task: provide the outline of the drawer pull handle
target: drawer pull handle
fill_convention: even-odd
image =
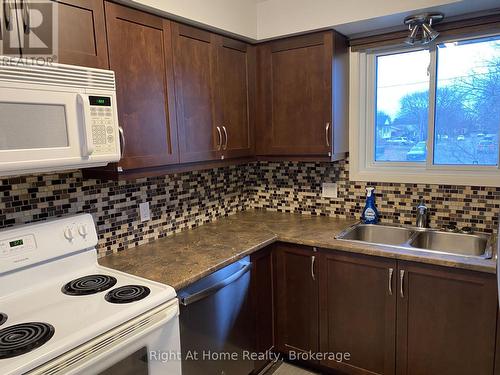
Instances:
[[[225,136],[225,141],[223,146],[222,147],[222,148],[224,151],[227,150],[228,140],[228,133],[225,126],[222,126],[223,131]]]
[[[3,9],[5,25],[5,29],[8,31],[12,31],[13,27],[12,17],[12,10],[13,8],[11,0],[4,0],[3,3]]]
[[[401,298],[404,298],[404,280],[405,272],[404,270],[400,270],[400,292]]]
[[[29,4],[27,0],[22,0],[21,4],[22,6],[22,15],[24,34],[29,34],[31,30],[30,10]]]
[[[329,148],[330,146],[330,139],[329,135],[330,123],[328,122],[326,123],[325,132],[326,144]]]
[[[216,127],[218,134],[218,138],[217,151],[220,151],[222,146],[222,134],[221,130],[219,126]]]
[[[388,284],[389,295],[392,296],[393,294],[392,286],[393,270],[394,272],[393,268],[389,268],[389,286]]]

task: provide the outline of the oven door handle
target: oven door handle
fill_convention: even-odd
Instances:
[[[179,312],[177,299],[176,299],[159,306],[103,334],[41,366],[26,373],[26,375],[42,375],[50,373],[58,374],[62,371],[66,374],[99,373],[103,370],[89,372],[90,368],[94,369],[97,364],[102,363],[103,358],[109,357],[117,355],[122,349],[147,336],[161,327],[167,324],[178,316]]]
[[[212,295],[223,288],[232,283],[236,281],[240,278],[250,270],[252,266],[252,262],[241,262],[244,266],[228,277],[223,280],[212,285],[196,293],[184,296],[180,296],[180,302],[183,306],[187,306]]]

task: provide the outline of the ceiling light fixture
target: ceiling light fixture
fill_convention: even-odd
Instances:
[[[432,25],[443,20],[445,14],[441,13],[424,13],[406,17],[404,20],[404,24],[409,26],[410,34],[405,40],[405,44],[406,43],[410,45],[422,44],[426,44],[436,39],[439,34],[437,31],[432,28]]]

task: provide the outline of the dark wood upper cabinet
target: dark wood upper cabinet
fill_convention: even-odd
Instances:
[[[193,162],[249,156],[253,155],[253,111],[250,106],[253,101],[252,88],[254,84],[253,71],[254,48],[244,43],[191,27],[179,24],[173,24],[174,62],[177,111],[178,116],[180,156],[181,162]]]
[[[57,0],[58,8],[58,35],[59,45],[58,54],[60,63],[104,69],[108,69],[108,52],[106,44],[106,33],[103,1],[99,0]]]
[[[225,158],[233,158],[249,156],[253,155],[253,122],[254,112],[253,103],[255,95],[253,90],[255,82],[255,48],[238,41],[220,36],[216,36],[215,41],[217,52],[217,81],[216,122],[223,132],[222,152]]]
[[[318,277],[316,260],[318,254],[311,248],[281,243],[276,245],[275,251],[276,263],[275,306],[276,330],[275,339],[277,350],[286,353],[290,351],[317,352],[319,347],[319,300]]]
[[[397,264],[395,260],[325,250],[320,253],[320,271],[320,351],[324,353],[350,353],[350,359],[342,361],[323,361],[323,365],[351,374],[378,374],[391,375],[395,373],[395,346],[396,328]]]
[[[171,23],[159,17],[111,3],[105,2],[110,68],[116,72],[116,79],[119,122],[124,131],[125,138],[124,155],[118,166],[125,171],[137,169],[163,166],[180,162],[177,144],[177,131],[174,96],[171,37]]]
[[[461,270],[447,269],[400,261],[398,274],[399,286],[398,294],[397,345],[397,375],[437,374],[442,375],[489,375],[493,373],[497,308],[496,280],[494,275]]]
[[[172,29],[174,52],[174,65],[177,113],[179,128],[180,162],[194,162],[219,159],[223,140],[222,130],[217,131],[215,123],[215,76],[216,50],[213,46],[214,42],[214,34],[205,31],[173,22]]]
[[[348,52],[346,39],[333,31],[329,31],[275,41],[258,46],[257,51],[257,124],[256,132],[258,141],[256,150],[257,155],[318,157],[318,159],[339,159],[344,157],[348,146],[347,116],[348,112]]]
[[[19,34],[18,19],[22,19],[21,10],[16,8],[15,4],[15,0],[0,0],[0,41],[2,49],[2,54],[13,57],[21,57],[21,49],[18,43],[12,44],[7,41],[15,41],[19,40]]]

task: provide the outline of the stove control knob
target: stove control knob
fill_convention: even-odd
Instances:
[[[80,225],[78,229],[78,232],[84,239],[88,234],[87,226],[83,224],[84,225]]]
[[[68,241],[72,242],[74,238],[74,236],[72,228],[69,227],[64,230],[64,236]]]

